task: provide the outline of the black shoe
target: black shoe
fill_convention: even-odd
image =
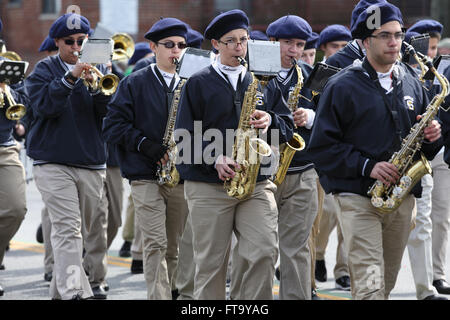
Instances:
[[[52,279],[52,271],[45,273],[44,274],[44,280],[50,282]]]
[[[0,265],[0,270],[5,270],[5,265],[3,264]]]
[[[102,300],[107,299],[107,294],[103,288],[101,287],[103,286],[97,286],[92,288],[93,295],[93,299],[98,300]]]
[[[444,280],[434,280],[432,284],[436,289],[438,293],[443,294],[450,294],[450,285]]]
[[[104,291],[108,292],[110,288],[109,289],[109,284],[105,281],[103,281],[101,285],[103,287]]]
[[[43,243],[44,241],[43,239],[42,224],[40,224],[37,230],[36,235],[36,241],[39,243]]]
[[[125,241],[119,251],[119,256],[122,257],[131,257],[131,251],[130,253],[131,246],[131,242],[127,241]]]
[[[143,272],[143,261],[141,260],[134,260],[133,258],[131,265],[131,273],[134,274],[142,274]]]
[[[275,271],[275,275],[277,280],[280,281],[281,277],[281,272],[279,267],[276,267]]]
[[[448,300],[447,298],[443,296],[435,295],[433,295],[435,294],[428,296],[422,300]]]
[[[327,272],[325,264],[325,260],[316,260],[315,271],[315,277],[317,281],[322,282],[326,282],[327,280]]]
[[[311,299],[314,300],[323,300],[317,295],[317,291],[314,289],[312,289],[311,294]]]
[[[177,300],[178,296],[180,295],[177,289],[171,291],[172,296],[172,300]]]
[[[351,288],[351,284],[350,277],[348,276],[343,276],[335,280],[336,284],[336,288],[342,290],[349,291]]]

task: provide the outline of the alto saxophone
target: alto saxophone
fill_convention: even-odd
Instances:
[[[227,179],[224,183],[224,187],[228,195],[240,200],[248,198],[253,192],[255,187],[260,165],[260,156],[270,156],[271,152],[270,146],[263,140],[257,137],[257,130],[250,125],[251,115],[254,113],[258,99],[257,97],[258,81],[256,77],[252,74],[253,80],[245,93],[237,131],[232,152],[233,152],[232,159],[239,164],[239,168],[235,168],[235,176],[231,179]],[[238,57],[241,64],[245,65],[245,60],[240,57]]]
[[[287,172],[294,155],[295,155],[295,152],[303,150],[305,147],[305,141],[298,133],[294,133],[294,134],[290,141],[282,144],[280,147],[280,152],[279,165],[277,170],[273,178],[273,181],[278,187],[284,180]],[[298,80],[296,85],[293,91],[289,95],[288,102],[288,106],[291,111],[294,112],[297,110],[298,101],[301,95],[301,90],[303,86],[303,77],[302,72],[294,58],[293,63],[295,67],[298,76]],[[297,127],[294,123],[294,127],[297,128]]]
[[[174,92],[174,94],[169,115],[163,140],[163,145],[167,147],[167,151],[169,158],[165,165],[158,164],[157,171],[157,180],[159,185],[165,185],[169,187],[175,187],[179,183],[180,177],[175,165],[177,152],[177,147],[174,138],[174,130],[177,112],[181,94],[181,91],[187,79],[182,79]]]
[[[414,162],[413,159],[416,154],[421,148],[424,138],[424,130],[428,123],[434,119],[438,112],[441,105],[448,94],[449,83],[447,79],[437,72],[429,58],[420,53],[416,53],[413,47],[404,42],[408,50],[412,53],[423,70],[425,65],[431,70],[441,84],[442,90],[440,94],[436,95],[427,107],[425,112],[422,116],[421,120],[412,127],[407,137],[403,139],[401,149],[393,154],[389,162],[396,166],[401,176],[396,184],[389,186],[385,186],[381,181],[377,180],[368,191],[368,195],[371,196],[371,203],[376,209],[382,213],[388,213],[396,210],[401,204],[405,197],[410,191],[421,179],[426,173],[431,174],[432,170],[428,161],[421,152],[420,159]]]

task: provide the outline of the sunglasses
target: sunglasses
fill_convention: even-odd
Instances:
[[[187,44],[183,42],[176,43],[172,41],[169,41],[165,42],[157,42],[157,44],[160,44],[164,46],[165,48],[170,49],[174,48],[176,45],[179,49],[183,49],[187,48]]]
[[[64,39],[64,43],[71,46],[72,45],[76,42],[78,46],[82,46],[83,43],[85,39],[79,39],[75,41],[76,40],[70,39]]]

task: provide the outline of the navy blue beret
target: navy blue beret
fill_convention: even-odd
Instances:
[[[350,28],[352,30],[354,25],[356,22],[358,18],[361,13],[372,5],[377,4],[381,4],[386,3],[386,0],[360,0],[356,5],[352,12]]]
[[[306,40],[310,37],[312,33],[312,29],[308,22],[302,18],[298,16],[292,15],[288,15],[280,18],[270,24],[267,29],[266,32],[269,37],[273,37],[277,39],[289,39],[294,38],[299,39]]]
[[[180,20],[176,18],[172,18],[163,18],[156,22],[149,30],[145,35],[145,38],[154,42],[157,42],[162,39],[173,36],[178,36],[182,37],[186,39],[187,37],[187,33],[188,29],[186,24]]]
[[[372,35],[375,30],[385,24],[392,21],[397,21],[403,26],[402,14],[399,8],[387,2],[383,4],[372,5],[360,14],[351,31],[354,38],[363,40]],[[374,16],[378,11],[380,15],[379,19],[374,19]],[[379,26],[374,25],[372,24],[377,21],[381,22]]]
[[[311,36],[307,41],[304,50],[314,49],[317,48],[317,42],[319,38],[319,34],[313,31]]]
[[[135,44],[135,50],[132,56],[128,61],[129,66],[130,65],[133,65],[148,54],[152,52],[152,50],[151,50],[148,42],[139,42]]]
[[[405,35],[405,39],[404,41],[408,42],[409,44],[412,37],[420,36],[421,34],[417,32],[413,31],[410,31],[408,30]]]
[[[44,40],[39,48],[38,52],[51,51],[58,51],[58,48],[55,43],[54,39],[53,39],[48,36],[44,39]]]
[[[77,14],[71,13],[59,17],[52,25],[49,32],[49,36],[54,39],[59,38],[66,37],[70,35],[79,33],[88,34],[90,30],[90,24],[87,18],[86,18]]]
[[[250,39],[257,40],[263,40],[268,41],[269,39],[267,35],[262,31],[258,30],[255,30],[250,32]]]
[[[421,34],[433,32],[438,32],[436,33],[442,34],[443,29],[443,25],[437,21],[429,19],[424,19],[426,20],[421,20],[417,22],[412,26],[407,31],[416,32],[420,34]]]
[[[337,41],[347,41],[347,42],[352,40],[352,36],[350,30],[346,27],[342,25],[335,24],[333,25],[327,26],[320,34],[317,44],[318,49],[322,44],[326,44],[330,42]]]
[[[234,9],[229,11],[222,13],[215,17],[209,24],[205,30],[204,34],[205,38],[210,40],[214,39],[218,40],[225,34],[233,30],[238,29],[248,29],[249,24],[249,20],[246,14],[242,10]]]
[[[199,32],[189,27],[188,29],[187,36],[187,40],[186,40],[188,47],[200,48],[204,39],[203,35]]]

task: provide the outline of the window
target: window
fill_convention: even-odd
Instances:
[[[8,3],[8,7],[13,8],[17,8],[21,6],[22,2],[22,0],[9,0]]]
[[[61,7],[61,0],[41,0],[41,12],[40,19],[47,20],[45,19],[49,19],[51,20],[56,18],[60,15]]]
[[[42,0],[42,9],[41,13],[44,14],[56,14],[59,12],[56,12],[56,6],[57,8],[56,0]]]

